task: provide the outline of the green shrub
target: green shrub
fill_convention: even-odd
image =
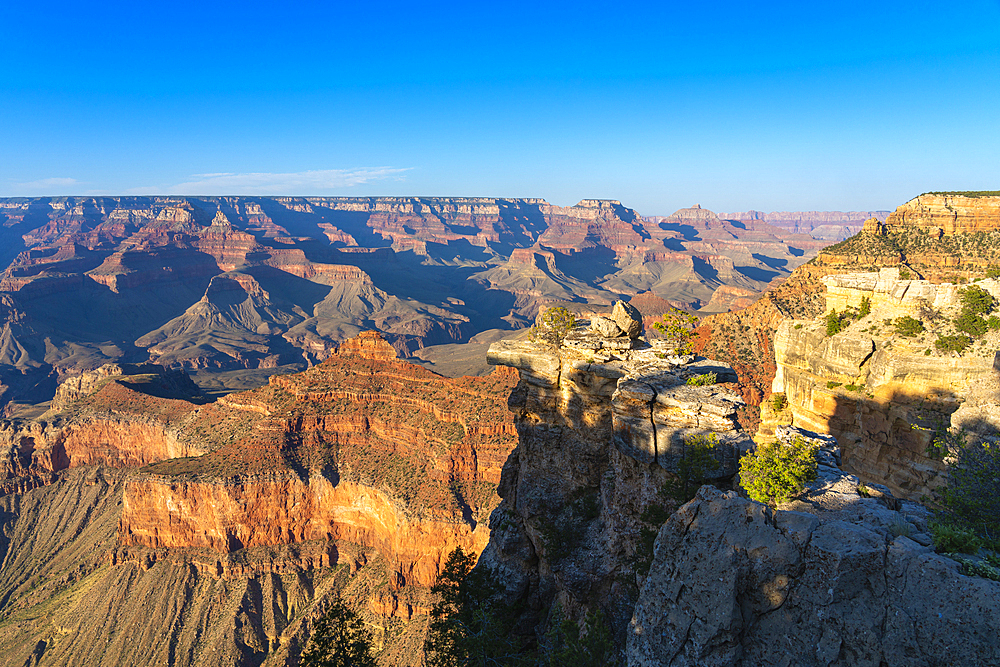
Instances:
[[[965,313],[981,315],[991,313],[996,304],[994,297],[987,291],[977,286],[971,286],[958,291],[962,304],[962,312]]]
[[[772,394],[769,402],[770,406],[774,412],[778,413],[784,410],[788,406],[787,400],[785,395],[780,393]]]
[[[667,482],[663,490],[664,494],[680,504],[686,503],[694,497],[699,487],[708,480],[709,473],[718,469],[719,464],[714,455],[718,444],[716,433],[705,435],[696,434],[684,439],[684,453],[678,463],[678,472],[676,478]]]
[[[437,581],[431,589],[436,601],[432,607],[428,632],[425,641],[426,664],[430,667],[463,667],[467,665],[517,664],[515,660],[523,650],[520,641],[512,633],[514,622],[514,610],[496,601],[502,587],[490,571],[483,567],[474,569],[476,558],[474,554],[466,554],[460,547],[451,553]]]
[[[305,667],[376,667],[377,663],[372,655],[372,639],[371,632],[360,617],[338,598],[333,601],[327,613],[315,622],[306,650],[303,652],[301,664]]]
[[[826,334],[828,336],[833,336],[841,332],[843,328],[842,313],[839,316],[835,308],[825,316]]]
[[[967,312],[963,312],[960,316],[955,319],[953,323],[957,331],[968,334],[974,338],[977,338],[983,335],[989,327],[987,321],[979,315]]]
[[[907,315],[897,318],[894,323],[895,333],[905,337],[913,337],[924,332],[924,324],[919,320]]]
[[[939,350],[943,351],[962,352],[971,344],[972,340],[969,336],[963,335],[953,335],[951,336],[940,336],[935,342],[935,347]]]
[[[692,377],[687,380],[686,384],[693,386],[705,386],[712,385],[717,383],[717,375],[714,371],[709,373]]]
[[[863,386],[854,384],[855,383],[848,383],[844,388],[848,391],[853,392],[857,392],[864,388]]]
[[[991,267],[986,271],[987,278],[995,279],[1000,277],[1000,267]]]
[[[833,381],[828,381],[826,385],[828,389],[833,389],[837,387],[842,386],[842,383]]]
[[[1000,568],[988,563],[976,562],[965,559],[961,559],[961,572],[967,576],[978,576],[996,581],[1000,581]]]
[[[974,530],[978,534],[992,541],[1000,537],[1000,444],[988,441],[972,442],[965,441],[964,446],[955,447],[951,453],[955,459],[950,468],[948,484],[943,494],[945,509],[953,521]]]
[[[530,328],[529,338],[534,341],[541,341],[561,347],[566,335],[576,327],[576,318],[566,307],[557,306],[546,309],[535,325]]]
[[[679,356],[691,354],[694,348],[694,334],[693,329],[698,321],[697,316],[672,307],[668,312],[663,314],[660,319],[652,324],[652,328],[661,333],[668,342],[673,345],[673,353]]]
[[[979,548],[979,541],[974,531],[953,524],[940,522],[931,522],[929,526],[933,538],[936,551],[944,553],[961,553],[974,554]]]
[[[816,479],[818,465],[816,457],[818,446],[807,442],[796,437],[789,446],[776,442],[759,446],[755,451],[748,453],[740,459],[740,483],[751,499],[773,505],[787,501],[805,488],[806,483]]]
[[[897,515],[892,521],[889,527],[890,533],[897,537],[901,536],[910,537],[915,533],[915,527],[901,516]]]
[[[540,667],[603,667],[617,665],[618,661],[610,629],[604,616],[599,610],[589,612],[584,619],[583,627],[569,619],[563,617],[561,609],[556,608],[552,616],[551,624],[540,646],[538,661],[502,663],[495,664],[507,664],[536,665]]]
[[[987,326],[991,330],[1000,330],[1000,317],[993,315],[986,319]]]
[[[912,275],[909,270],[904,268],[900,268],[899,275],[900,279],[905,280],[909,280]]]
[[[871,300],[867,297],[862,297],[859,312],[859,317],[864,317],[871,313]]]

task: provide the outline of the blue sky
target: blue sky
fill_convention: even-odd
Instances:
[[[222,2],[69,3],[38,1],[0,5],[0,196],[130,194],[470,195],[543,198],[565,206],[585,197],[616,198],[646,214],[664,214],[696,202],[714,210],[887,210],[928,189],[1000,189],[1000,0],[959,2],[715,3],[431,3],[427,2],[301,3],[290,9],[276,3]]]

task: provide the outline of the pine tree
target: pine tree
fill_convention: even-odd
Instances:
[[[372,641],[370,632],[361,618],[338,598],[333,603],[325,615],[316,621],[307,649],[302,655],[302,666],[307,667],[376,667],[376,662],[371,653]]]

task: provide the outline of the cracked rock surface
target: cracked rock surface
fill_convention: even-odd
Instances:
[[[925,527],[926,516],[904,501],[858,495],[856,477],[827,469],[801,498],[776,510],[707,485],[663,525],[656,540],[654,562],[638,599],[627,640],[628,666],[713,667],[759,666],[792,667],[870,666],[874,667],[975,666],[1000,664],[1000,583],[960,574],[959,565],[911,539],[898,526]],[[899,504],[900,513],[889,508]]]

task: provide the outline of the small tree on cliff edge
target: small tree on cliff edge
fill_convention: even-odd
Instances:
[[[301,664],[305,667],[377,667],[377,663],[371,654],[372,641],[370,632],[361,618],[338,598],[333,603],[327,613],[316,621],[307,649],[303,652]]]
[[[694,351],[694,328],[698,321],[697,316],[672,307],[668,312],[664,313],[659,320],[653,323],[652,327],[663,335],[666,340],[674,346],[673,353],[679,356],[690,354]]]
[[[566,307],[556,306],[546,309],[538,319],[535,325],[531,327],[529,337],[534,341],[543,341],[557,346],[561,346],[566,336],[576,325],[576,318]]]

